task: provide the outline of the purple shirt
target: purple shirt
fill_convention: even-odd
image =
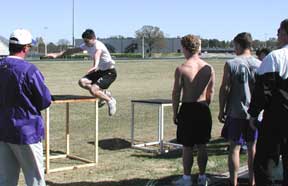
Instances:
[[[48,107],[51,103],[51,96],[49,90],[45,85],[43,76],[36,66],[20,58],[10,56],[0,61],[0,141],[16,144],[32,144],[37,143],[44,138],[44,125],[40,111]]]

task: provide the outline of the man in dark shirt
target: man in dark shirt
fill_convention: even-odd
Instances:
[[[288,19],[282,21],[278,30],[278,40],[280,49],[273,51],[266,56],[263,61],[257,72],[255,89],[252,96],[250,106],[248,111],[251,116],[250,121],[251,127],[255,129],[254,122],[261,111],[264,110],[262,123],[259,127],[259,136],[256,148],[256,153],[254,163],[255,180],[257,186],[268,186],[273,185],[272,174],[272,170],[273,164],[278,164],[280,154],[282,155],[283,171],[283,186],[288,186],[288,127],[287,123],[288,115]]]

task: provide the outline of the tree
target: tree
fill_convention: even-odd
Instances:
[[[149,54],[149,56],[151,56],[153,49],[160,48],[164,48],[165,46],[164,34],[163,31],[161,31],[159,27],[147,25],[145,25],[140,29],[135,32],[136,38],[140,40],[141,38],[141,41],[144,37],[144,42],[146,47]]]
[[[49,53],[53,52],[51,53],[58,52],[59,52],[58,46],[51,42],[47,45],[47,52]]]
[[[127,46],[124,51],[124,53],[134,53],[138,48],[138,44],[133,42]]]
[[[44,41],[42,37],[37,37],[36,40],[37,52],[41,54],[44,54],[45,52],[45,45]]]
[[[278,45],[278,40],[275,38],[269,38],[267,42],[266,40],[266,44],[265,44],[267,48],[273,49],[277,49]]]
[[[121,35],[117,35],[109,37],[111,39],[125,39],[125,37]]]
[[[114,46],[108,43],[104,43],[106,47],[110,53],[115,53],[116,50]]]
[[[60,50],[61,51],[65,50],[69,47],[70,43],[69,40],[65,39],[60,39],[57,43]]]

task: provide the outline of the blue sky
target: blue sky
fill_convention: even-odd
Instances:
[[[189,33],[199,35],[203,38],[215,38],[223,40],[231,40],[238,33],[244,31],[251,32],[254,39],[264,40],[271,37],[276,37],[276,32],[280,22],[284,19],[288,17],[288,0],[222,0],[179,0],[175,1],[163,0],[94,0],[75,0],[75,38],[80,38],[83,31],[87,28],[93,28],[97,36],[102,38],[111,36],[120,35],[127,37],[133,37],[136,31],[144,25],[158,26],[168,37],[182,36]],[[2,0],[1,5],[1,22],[0,35],[8,38],[11,32],[17,28],[26,28],[30,30],[35,38],[41,36],[50,42],[56,42],[60,39],[68,39],[70,42],[72,38],[72,0]]]

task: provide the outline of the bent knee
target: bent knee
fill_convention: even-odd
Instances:
[[[84,87],[92,83],[92,81],[86,78],[81,78],[78,82],[79,86]]]
[[[101,90],[101,89],[98,85],[94,84],[91,85],[91,89],[93,92],[97,92]]]

